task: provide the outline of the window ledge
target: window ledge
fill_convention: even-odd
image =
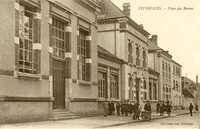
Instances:
[[[92,84],[92,82],[90,81],[79,80],[78,83],[82,86],[91,86]]]
[[[37,80],[41,80],[42,77],[41,74],[31,74],[19,72],[17,72],[17,78],[30,79]]]

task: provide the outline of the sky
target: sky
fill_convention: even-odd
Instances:
[[[135,22],[139,24],[143,24],[145,30],[152,35],[157,34],[158,36],[158,46],[165,50],[169,51],[173,58],[172,59],[178,63],[182,65],[182,76],[186,76],[196,82],[196,76],[198,73],[199,79],[198,79],[200,83],[200,0],[110,0],[115,4],[122,10],[123,3],[130,2],[131,8],[131,17]],[[149,10],[145,7],[156,7],[161,8],[161,10]],[[146,8],[143,10],[141,10],[141,6]]]

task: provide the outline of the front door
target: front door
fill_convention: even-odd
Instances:
[[[65,107],[65,80],[64,67],[65,63],[63,61],[53,60],[53,94],[54,98],[53,105],[53,109],[64,109]]]

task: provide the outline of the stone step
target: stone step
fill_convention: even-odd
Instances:
[[[65,120],[74,119],[78,119],[82,117],[78,116],[63,116],[65,117],[61,116],[59,117],[57,117],[49,118],[50,121]]]
[[[65,120],[66,118],[66,120],[69,119],[76,119],[81,118],[81,116],[76,115],[67,111],[63,109],[56,109],[58,110],[53,110],[53,111],[49,119],[51,121],[61,120]]]
[[[68,112],[64,111],[66,112],[52,112],[52,115],[63,114],[69,114],[69,115],[73,113]]]
[[[66,113],[61,113],[57,114],[52,114],[51,117],[59,117],[64,116],[62,117],[67,116],[77,116],[77,115]]]

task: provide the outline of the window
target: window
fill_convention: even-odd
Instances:
[[[162,63],[162,73],[164,78],[165,76],[165,71],[164,73],[165,68],[164,67],[164,63]]]
[[[143,67],[146,68],[146,53],[147,52],[143,51]]]
[[[147,100],[147,92],[143,92],[144,94],[144,100]]]
[[[178,84],[178,81],[176,81],[176,88],[177,92],[179,88]]]
[[[175,87],[176,83],[175,80],[173,80],[173,88],[175,91]]]
[[[145,81],[144,79],[143,84],[145,90],[147,88],[146,84],[146,80]]]
[[[64,59],[64,55],[65,49],[64,51],[65,45],[64,47],[65,43],[65,24],[64,22],[54,18],[52,20],[52,41],[53,53],[53,57],[55,58]]]
[[[140,66],[140,52],[139,47],[136,47],[136,65]]]
[[[115,98],[118,99],[119,97],[119,93],[118,88],[119,90],[118,81],[118,75],[111,75],[110,80],[110,96],[111,98]]]
[[[107,74],[102,72],[98,72],[98,97],[103,98],[107,98],[107,83],[106,78],[107,80]]]
[[[156,100],[157,100],[157,91],[156,80],[153,85],[153,92],[154,90],[153,95],[153,99]]]
[[[152,100],[152,89],[151,91],[152,87],[152,84],[150,79],[149,86],[149,99]]]
[[[129,99],[131,99],[132,95],[132,79],[133,78],[129,77]]]
[[[169,79],[171,79],[171,70],[170,66],[168,67],[169,73]]]
[[[168,68],[166,63],[165,66],[166,67],[165,69],[166,71],[165,70],[166,74],[166,78],[168,78]]]
[[[82,80],[86,80],[86,74],[87,76],[86,71],[86,37],[88,34],[88,32],[81,29],[79,31],[79,41],[78,45],[79,43],[78,47],[79,61],[79,79]]]
[[[37,35],[34,35],[34,31],[37,29],[33,27],[33,22],[37,22],[33,20],[34,13],[33,11],[35,10],[32,10],[25,6],[20,5],[19,14],[19,71],[21,72],[34,74],[38,73],[37,72],[36,66],[37,68],[39,64],[38,62],[34,62],[34,58],[33,41],[33,37]]]
[[[130,41],[129,39],[128,52],[128,61],[129,63],[133,63],[132,48],[132,43],[131,45]]]

